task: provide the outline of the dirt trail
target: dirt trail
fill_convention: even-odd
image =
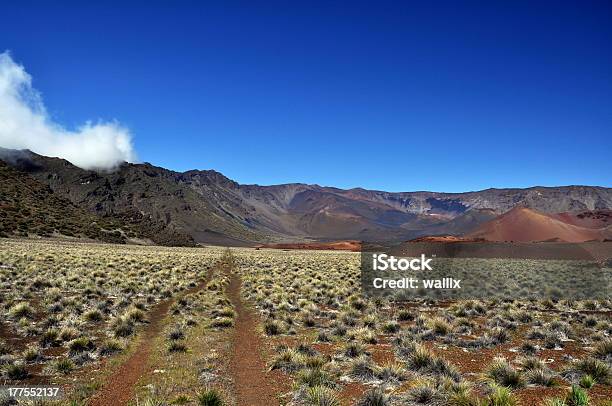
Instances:
[[[168,313],[169,308],[180,298],[203,289],[210,280],[214,271],[210,270],[205,278],[195,287],[188,289],[176,296],[161,302],[154,306],[147,316],[150,322],[144,329],[141,334],[138,346],[128,359],[111,374],[106,380],[103,387],[91,398],[87,404],[91,406],[118,406],[125,405],[132,399],[136,383],[151,367],[147,362],[152,351],[155,338],[161,333],[164,326],[164,320]]]
[[[279,401],[276,395],[279,385],[275,384],[270,373],[266,373],[267,367],[262,357],[261,352],[264,347],[263,341],[257,329],[259,318],[255,311],[243,303],[240,294],[242,281],[236,273],[231,273],[228,294],[236,313],[232,357],[230,363],[230,370],[233,377],[237,406],[268,406],[279,405]]]

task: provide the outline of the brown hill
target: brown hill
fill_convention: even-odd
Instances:
[[[134,210],[127,210],[117,216],[100,216],[76,204],[67,198],[54,192],[49,186],[20,171],[9,166],[0,159],[0,236],[57,236],[83,238],[115,243],[125,243],[134,239],[147,240],[162,245],[195,245],[193,240]]]
[[[468,234],[467,237],[476,238],[483,238],[489,241],[512,241],[521,242],[544,241],[582,242],[594,240],[600,240],[604,238],[602,230],[585,228],[566,223],[544,213],[524,207],[517,207],[484,224],[474,231]]]
[[[481,238],[470,238],[447,235],[445,236],[429,236],[421,237],[408,241],[410,243],[470,243],[474,243],[485,242],[485,240]]]
[[[66,199],[56,196],[49,187],[24,174],[9,167],[0,160],[0,235],[7,236],[28,236],[35,235],[45,237],[53,235],[88,238],[110,242],[121,243],[126,241],[126,237],[118,222],[100,219],[88,212],[76,206]]]
[[[552,215],[555,218],[566,223],[585,228],[601,229],[612,225],[612,210],[594,210],[592,211],[582,211],[577,213],[565,212]]]
[[[257,246],[256,248],[268,248],[283,249],[306,250],[329,250],[350,251],[357,252],[361,250],[361,243],[358,241],[336,241],[332,242],[321,242],[299,243],[288,243],[266,244]]]

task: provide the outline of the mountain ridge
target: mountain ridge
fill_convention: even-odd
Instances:
[[[199,243],[219,243],[235,245],[313,240],[405,240],[431,234],[465,234],[520,204],[545,213],[575,212],[612,209],[612,188],[576,185],[556,187],[496,188],[460,193],[428,192],[387,192],[359,188],[345,189],[301,183],[292,183],[266,186],[239,183],[214,170],[193,170],[178,172],[155,166],[149,163],[137,164],[124,163],[111,173],[83,170],[62,159],[46,157],[27,151],[2,150],[0,155],[9,165],[45,184],[56,194],[102,217],[120,217],[131,212],[141,213]]]

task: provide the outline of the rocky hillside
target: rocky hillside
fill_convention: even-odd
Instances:
[[[195,244],[193,238],[187,234],[170,227],[134,209],[128,209],[114,215],[109,215],[92,211],[71,200],[66,194],[54,192],[46,182],[40,181],[24,172],[10,166],[4,161],[0,159],[0,236],[47,236],[58,235],[69,237],[85,238],[114,243],[124,243],[137,240],[163,245],[190,246]]]
[[[126,237],[118,222],[98,218],[94,215],[78,207],[68,200],[55,195],[50,188],[25,174],[8,167],[4,162],[0,160],[0,235],[5,236],[13,235],[26,236],[32,235],[49,236],[56,234],[67,236],[81,237],[117,243],[125,242]]]
[[[257,243],[299,241],[307,239],[399,240],[434,234],[465,234],[516,206],[532,208],[544,213],[573,213],[612,209],[612,188],[578,186],[556,187],[537,187],[525,189],[490,189],[476,192],[458,193],[415,192],[397,193],[359,189],[346,190],[315,185],[289,184],[271,186],[241,185],[212,170],[202,171],[175,172],[148,164],[124,164],[112,173],[101,173],[80,169],[61,159],[44,157],[27,151],[5,151],[0,155],[13,167],[46,185],[57,195],[99,217],[139,220],[148,224],[154,222],[159,230],[199,242],[238,245]]]

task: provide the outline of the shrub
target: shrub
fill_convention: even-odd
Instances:
[[[357,333],[359,338],[363,343],[368,344],[376,344],[378,340],[377,339],[376,335],[373,331],[363,328],[361,328]]]
[[[524,380],[520,372],[513,368],[505,359],[497,358],[488,369],[486,374],[489,379],[502,386],[516,388],[523,387],[525,384]]]
[[[495,327],[490,334],[490,336],[493,340],[494,343],[498,344],[502,344],[507,342],[510,338],[510,336],[508,332],[505,328],[501,327]]]
[[[119,341],[114,339],[109,339],[105,341],[104,341],[100,347],[100,354],[106,356],[104,355],[109,355],[117,353],[123,351],[123,347]]]
[[[347,329],[345,325],[340,324],[335,325],[332,332],[335,336],[339,337],[343,337],[346,335]]]
[[[525,311],[521,311],[516,314],[516,318],[521,322],[526,324],[532,322],[533,320],[533,316],[529,313]]]
[[[542,386],[551,387],[556,385],[554,378],[554,374],[550,370],[546,368],[540,368],[536,369],[532,369],[527,371],[526,375],[528,383]]]
[[[10,351],[10,349],[8,345],[4,340],[0,339],[0,356],[3,355],[8,354]]]
[[[70,327],[65,327],[60,330],[59,334],[59,338],[63,341],[68,341],[72,340],[76,338],[80,335],[80,333],[76,328]]]
[[[187,347],[184,343],[177,341],[172,340],[168,345],[167,348],[168,352],[185,352],[187,351]]]
[[[225,404],[222,397],[217,390],[213,389],[207,389],[197,394],[197,399],[198,405],[203,406],[224,406]]]
[[[8,379],[15,380],[21,380],[26,379],[29,375],[26,367],[22,364],[13,364],[6,367],[6,375]]]
[[[400,330],[400,326],[398,322],[393,320],[392,321],[388,321],[384,323],[382,329],[385,334],[392,334],[396,333]]]
[[[308,356],[303,359],[303,363],[305,367],[310,368],[321,368],[327,363],[327,359],[323,356],[319,355],[315,356]]]
[[[415,387],[409,390],[407,396],[409,400],[415,403],[420,404],[429,404],[434,402],[441,397],[441,396],[435,388],[429,384],[423,384]]]
[[[612,358],[612,339],[607,339],[597,344],[595,348],[593,352],[593,353],[596,358],[604,359]]]
[[[380,388],[376,388],[370,390],[364,394],[364,396],[357,402],[357,406],[389,406],[389,400],[384,391]]]
[[[434,364],[435,360],[435,356],[428,350],[424,347],[418,346],[414,350],[410,355],[408,359],[408,367],[413,370],[418,370],[430,368]]]
[[[533,355],[537,352],[537,348],[536,347],[533,343],[529,342],[524,342],[521,346],[520,350],[521,350],[522,353],[529,355]]]
[[[375,329],[378,321],[376,315],[374,314],[369,314],[362,318],[362,320],[363,326],[370,329]]]
[[[590,327],[592,327],[591,328],[596,326],[598,322],[598,319],[592,316],[589,316],[585,318],[584,322],[585,326]]]
[[[183,331],[178,326],[174,328],[168,333],[168,339],[171,340],[179,340],[184,339],[185,336]]]
[[[167,404],[167,402],[163,401],[163,400],[156,397],[152,397],[145,399],[143,403],[143,406],[166,406]]]
[[[302,317],[302,322],[305,327],[314,327],[316,323],[315,320],[310,313],[304,313]]]
[[[350,327],[353,327],[357,325],[359,314],[355,312],[348,312],[340,315],[340,319],[343,324]]]
[[[178,395],[172,400],[171,404],[174,405],[185,405],[190,403],[191,401],[190,397],[186,395]]]
[[[561,348],[563,347],[563,343],[559,334],[555,332],[550,332],[545,335],[544,342],[544,347],[548,349],[552,349]]]
[[[233,324],[233,319],[228,317],[221,317],[212,321],[211,326],[217,328],[225,328],[232,327],[234,323]]]
[[[215,314],[216,316],[233,318],[235,317],[235,313],[232,307],[227,306],[215,312]]]
[[[279,321],[270,319],[271,320],[267,320],[264,324],[264,331],[266,335],[271,336],[281,334],[282,329],[282,325]]]
[[[353,309],[361,311],[365,309],[367,306],[367,304],[361,297],[357,296],[353,296],[349,298],[349,304]]]
[[[586,374],[580,379],[580,383],[579,381],[581,387],[587,389],[591,388],[595,383],[596,382],[594,378],[590,375]]]
[[[409,311],[404,309],[399,311],[397,318],[400,321],[411,321],[415,319],[415,317],[413,313]]]
[[[545,365],[540,359],[536,357],[529,356],[521,359],[520,360],[520,364],[523,369],[527,371],[538,369],[542,369],[546,366]]]
[[[337,395],[335,391],[330,388],[323,386],[317,386],[315,387],[309,388],[306,394],[306,404],[310,406],[340,406],[340,402]]]
[[[599,382],[606,384],[610,383],[611,373],[611,367],[607,364],[599,360],[592,358],[587,358],[587,359],[580,361],[576,364],[576,369],[584,374],[590,375]]]
[[[516,406],[518,403],[516,399],[511,392],[509,388],[495,385],[492,387],[492,391],[489,395],[487,401],[488,401],[487,406]]]
[[[366,357],[360,357],[352,361],[350,365],[350,375],[351,377],[363,380],[372,380],[375,376],[375,372],[373,363]]]
[[[133,307],[126,312],[125,317],[129,320],[136,322],[141,322],[145,320],[145,314],[141,309],[134,307]]]
[[[396,337],[393,341],[397,348],[398,355],[402,358],[408,359],[420,346],[410,337],[405,334],[401,334],[400,336]]]
[[[459,371],[452,364],[446,360],[442,358],[435,358],[433,363],[429,369],[429,373],[430,372],[437,375],[441,375],[451,379],[456,382],[459,382],[461,379],[461,375]]]
[[[134,332],[134,325],[132,321],[127,318],[123,317],[119,317],[115,319],[111,325],[115,337],[127,337],[131,336]]]
[[[68,347],[71,353],[74,354],[86,351],[92,350],[95,346],[89,338],[85,337],[80,337],[69,342]]]
[[[9,316],[15,319],[28,318],[32,318],[34,314],[34,310],[30,304],[26,302],[21,302],[9,308]]]
[[[296,351],[297,351],[302,354],[309,356],[313,356],[317,355],[317,351],[312,348],[312,346],[311,346],[306,343],[301,343],[296,347]]]
[[[30,362],[34,362],[42,358],[42,354],[39,347],[28,347],[22,354],[25,361]]]
[[[291,372],[291,371],[295,371],[303,367],[305,360],[303,355],[292,349],[284,348],[275,359],[271,365],[271,369],[280,369]]]
[[[448,406],[485,406],[485,404],[480,401],[478,397],[472,394],[470,386],[466,384],[459,384],[451,388],[451,392],[448,398]]]
[[[325,371],[320,368],[308,368],[306,369],[300,370],[296,376],[296,382],[305,385],[309,387],[321,386],[334,387],[334,382],[330,375]]]
[[[74,363],[68,358],[61,358],[52,363],[51,366],[53,370],[59,373],[66,374],[66,375],[70,373],[74,368]]]
[[[350,342],[345,345],[344,354],[349,357],[354,358],[359,356],[365,352],[365,351],[364,347],[360,344],[355,342]]]
[[[55,329],[47,329],[43,334],[40,340],[40,344],[44,347],[53,346],[55,346],[59,344],[58,340],[59,336],[59,332]]]
[[[401,364],[395,362],[391,362],[384,365],[377,371],[377,377],[384,381],[403,381],[406,377],[406,372],[404,368],[403,368]]]
[[[442,336],[447,335],[450,331],[451,333],[452,328],[449,323],[442,319],[437,318],[437,319],[432,320],[430,324],[432,330],[436,335],[440,335]]]
[[[91,322],[99,322],[103,320],[103,314],[97,309],[93,309],[85,312],[83,315],[84,320]]]
[[[569,406],[589,406],[589,398],[585,390],[574,384],[571,389],[567,395],[565,399],[565,403]]]

